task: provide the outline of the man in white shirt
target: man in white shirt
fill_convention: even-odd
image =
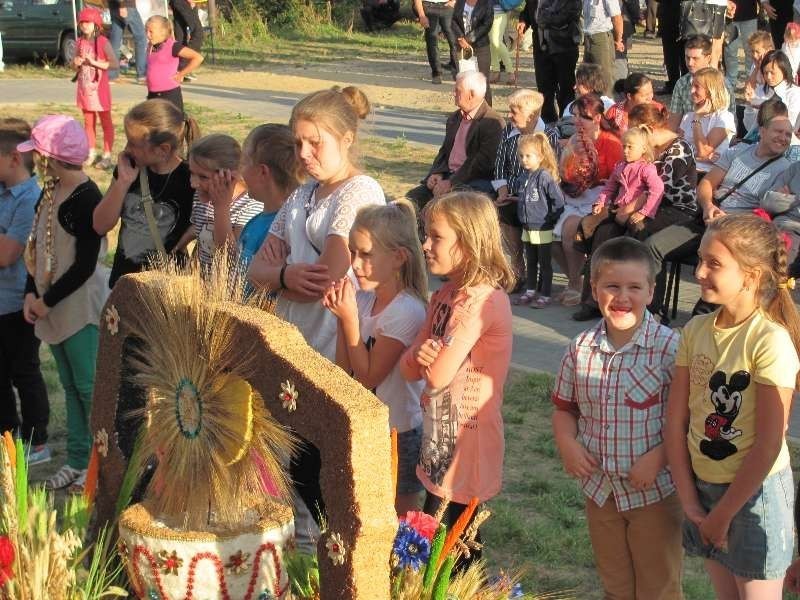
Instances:
[[[610,96],[612,91],[615,55],[616,51],[623,52],[625,48],[623,40],[623,22],[619,0],[583,0],[584,62],[600,64],[607,82],[606,95]]]

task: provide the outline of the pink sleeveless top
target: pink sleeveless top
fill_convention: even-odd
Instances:
[[[181,86],[173,77],[178,71],[179,58],[173,55],[173,47],[176,42],[175,38],[170,38],[158,45],[157,49],[151,46],[148,52],[146,77],[148,92],[162,92],[171,90]]]

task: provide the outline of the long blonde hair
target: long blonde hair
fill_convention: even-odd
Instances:
[[[369,234],[374,243],[389,252],[399,250],[405,253],[406,259],[400,269],[400,278],[405,289],[427,304],[427,278],[424,259],[418,235],[416,209],[409,200],[402,198],[385,205],[371,205],[360,208],[350,231],[361,230]]]
[[[725,79],[720,71],[712,67],[707,67],[701,69],[694,73],[693,78],[708,91],[708,99],[712,107],[712,112],[725,110],[729,107],[730,96],[725,84]]]
[[[518,154],[524,147],[533,148],[541,160],[540,168],[548,172],[556,183],[560,183],[560,178],[558,166],[558,161],[546,135],[540,132],[537,133],[521,135],[518,144]]]
[[[493,287],[509,290],[513,288],[516,278],[503,251],[500,235],[500,226],[495,206],[485,194],[468,191],[455,191],[436,198],[426,205],[424,215],[427,222],[436,217],[443,217],[455,232],[463,258],[458,267],[463,276],[458,286],[462,289],[485,283]]]
[[[784,238],[775,225],[751,214],[727,215],[716,219],[707,226],[706,235],[712,235],[729,250],[732,256],[744,271],[760,270],[761,275],[757,285],[756,298],[769,319],[783,326],[788,332],[797,351],[800,351],[800,315],[788,289],[788,255]],[[795,385],[800,387],[800,373]]]

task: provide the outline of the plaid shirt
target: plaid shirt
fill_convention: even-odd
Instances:
[[[666,402],[679,336],[669,328],[659,325],[646,310],[642,324],[632,340],[617,351],[608,340],[604,321],[577,336],[571,343],[563,358],[551,400],[557,408],[575,413],[578,417],[578,439],[598,461],[600,468],[591,476],[581,482],[582,491],[600,507],[613,493],[618,511],[625,511],[655,503],[671,495],[676,490],[666,467],[657,476],[654,485],[643,491],[636,490],[628,483],[627,476],[630,469],[639,457],[663,442],[662,430],[666,414]]]
[[[678,79],[673,89],[670,107],[670,113],[682,115],[686,113],[695,111],[695,106],[691,99],[691,92],[692,74],[686,73]],[[731,84],[727,78],[724,78],[724,82],[729,95],[729,103],[728,110],[734,115],[736,115],[735,98],[735,93]],[[689,136],[691,132],[685,132],[685,135]]]

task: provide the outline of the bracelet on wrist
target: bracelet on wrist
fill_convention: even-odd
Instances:
[[[279,289],[287,289],[287,287],[285,281],[285,272],[287,268],[287,266],[289,265],[285,264],[281,267],[279,275]]]

